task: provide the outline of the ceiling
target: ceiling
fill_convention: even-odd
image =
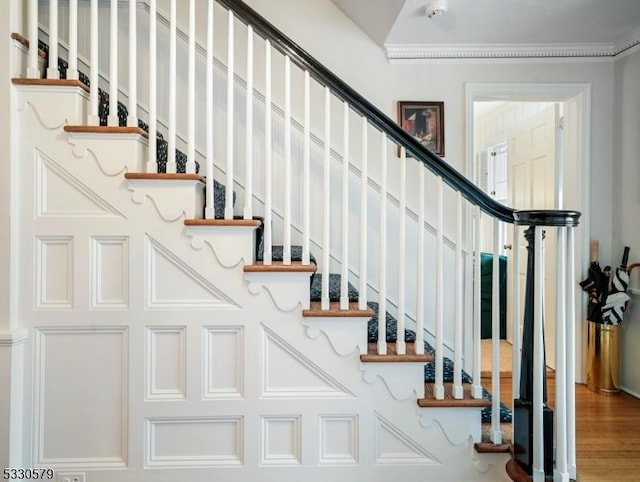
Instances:
[[[448,0],[448,10],[442,15],[429,18],[425,13],[426,0],[331,0],[379,45],[385,49],[390,60],[456,58],[613,57],[640,43],[640,0]]]

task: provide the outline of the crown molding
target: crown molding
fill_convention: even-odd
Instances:
[[[460,60],[464,61],[493,60],[565,60],[572,59],[611,60],[616,56],[640,45],[640,28],[616,44],[609,43],[577,44],[440,44],[385,44],[384,49],[389,63],[416,63],[439,60]]]

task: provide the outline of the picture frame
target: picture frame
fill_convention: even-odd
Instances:
[[[398,101],[397,107],[398,111],[398,122],[404,129],[418,140],[425,146],[429,148],[439,156],[444,157],[445,153],[444,132],[444,102],[440,101]],[[398,148],[398,155],[400,155],[400,148]]]

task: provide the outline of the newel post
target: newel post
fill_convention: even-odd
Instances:
[[[514,420],[513,435],[514,459],[532,476],[534,481],[541,481],[554,474],[554,439],[553,412],[547,405],[547,392],[544,332],[544,317],[545,305],[544,294],[545,280],[554,279],[554,273],[544,273],[544,237],[545,229],[570,229],[578,225],[580,213],[573,211],[536,210],[514,212],[515,225],[528,226],[525,232],[528,253],[523,330],[519,398],[514,400]],[[575,408],[563,405],[563,413],[556,413],[558,424],[566,425],[566,412]],[[558,303],[573,303],[564,293],[558,293]],[[565,320],[556,320],[562,330],[566,330]],[[573,380],[556,380],[556,384],[571,384]],[[567,246],[563,244],[557,250],[566,250]],[[561,273],[569,278],[572,273]],[[564,236],[559,238],[564,243]]]

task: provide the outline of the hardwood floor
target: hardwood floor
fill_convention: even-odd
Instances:
[[[608,395],[592,392],[584,384],[576,384],[576,443],[578,482],[640,481],[640,400],[622,392],[616,395]],[[500,390],[501,398],[509,407],[511,396],[511,379],[502,377]],[[555,396],[554,378],[548,378],[549,405],[553,407]],[[491,386],[491,379],[483,379],[483,385],[487,388]]]

